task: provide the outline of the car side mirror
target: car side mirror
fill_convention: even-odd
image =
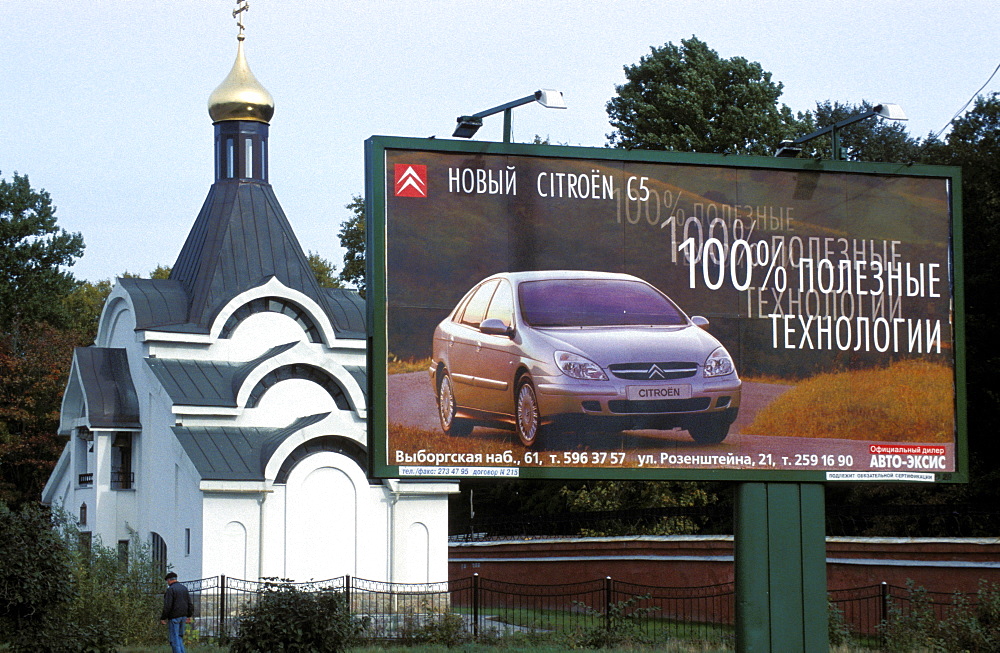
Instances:
[[[489,335],[497,335],[511,337],[514,331],[513,327],[508,326],[501,320],[497,318],[489,318],[480,323],[479,329],[481,333]]]
[[[708,319],[702,316],[691,316],[691,322],[695,325],[705,330],[708,330],[709,323]]]

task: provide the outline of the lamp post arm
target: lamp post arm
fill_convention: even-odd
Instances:
[[[790,144],[798,145],[806,142],[823,135],[833,132],[844,127],[874,116],[879,115],[875,110],[869,110],[869,111],[852,116],[825,127],[812,133],[793,140]]]
[[[520,99],[509,102],[502,105],[473,114],[472,117],[479,118],[487,117],[516,107],[525,105],[536,101],[536,96],[533,94]]]

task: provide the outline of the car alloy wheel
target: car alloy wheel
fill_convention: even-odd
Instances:
[[[530,447],[538,441],[541,430],[540,417],[536,396],[531,380],[526,377],[519,383],[516,401],[516,428],[519,439],[526,447]]]
[[[445,373],[440,382],[438,392],[438,400],[439,416],[442,429],[446,434],[455,436],[466,435],[471,432],[472,426],[463,419],[456,417],[457,410],[452,383],[449,375]]]

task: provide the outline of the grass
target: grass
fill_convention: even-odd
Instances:
[[[526,450],[512,430],[507,437],[492,435],[477,438],[476,432],[467,437],[451,437],[438,430],[427,430],[393,423],[389,425],[389,440],[393,450],[399,449],[409,453],[415,453],[420,450],[433,452],[502,454],[506,451],[511,451],[516,459],[520,460]]]
[[[769,435],[817,438],[836,438],[890,442],[951,443],[955,424],[953,397],[953,372],[950,366],[921,361],[909,360],[895,363],[886,368],[822,374],[799,383],[761,411],[747,430],[752,433],[765,433]]]
[[[430,367],[431,362],[431,358],[415,359],[409,359],[403,360],[398,358],[389,352],[387,363],[387,373],[391,375],[415,372],[422,372],[427,373]]]

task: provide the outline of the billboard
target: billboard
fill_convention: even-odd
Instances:
[[[959,172],[954,168],[374,137],[367,142],[370,348],[370,445],[375,475],[393,477],[490,477],[945,481],[965,480]]]

